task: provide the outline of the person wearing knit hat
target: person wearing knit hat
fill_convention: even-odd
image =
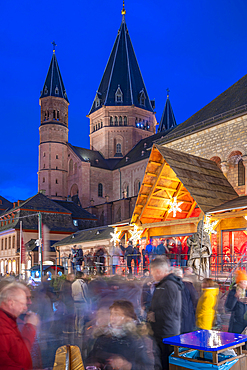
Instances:
[[[241,334],[243,331],[247,325],[247,321],[243,318],[247,310],[247,276],[246,271],[242,270],[237,270],[235,278],[236,283],[233,287],[229,292],[225,304],[227,310],[231,311],[231,315],[228,332],[236,333]]]

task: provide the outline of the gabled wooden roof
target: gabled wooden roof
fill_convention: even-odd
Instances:
[[[144,224],[147,223],[189,218],[199,216],[200,210],[204,213],[212,208],[238,196],[236,192],[218,167],[215,162],[202,158],[161,146],[156,144],[152,149],[143,180],[136,203],[131,222]],[[181,212],[176,212],[175,218],[171,212],[169,202],[175,197],[177,197],[177,203],[183,202],[180,206]]]

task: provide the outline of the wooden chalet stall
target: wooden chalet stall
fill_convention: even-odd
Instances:
[[[216,235],[212,235],[212,241],[213,253],[218,263],[221,267],[221,272],[229,272],[236,263],[240,262],[246,269],[247,265],[247,196],[240,196],[221,205],[214,208],[207,212],[207,215],[211,216],[212,221],[217,222],[216,230],[217,232],[217,239]]]
[[[131,220],[131,225],[136,225],[142,232],[140,239],[148,241],[151,237],[155,246],[161,240],[166,240],[167,244],[174,244],[181,247],[186,246],[186,241],[189,236],[196,232],[198,223],[203,217],[206,212],[215,207],[238,196],[233,188],[215,162],[171,149],[158,145],[154,145],[148,162],[143,180],[138,196]],[[134,226],[116,227],[117,231],[125,231],[129,238],[130,236],[129,230]],[[146,243],[142,242],[140,246],[144,247]]]

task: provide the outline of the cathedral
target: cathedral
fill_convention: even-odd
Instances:
[[[88,115],[90,130],[90,148],[77,147],[68,142],[68,128],[69,124],[68,113],[69,101],[54,49],[40,99],[41,112],[38,180],[38,190],[51,199],[56,200],[72,199],[98,218],[100,225],[106,225],[125,220],[130,219],[149,159],[151,149],[154,143],[173,149],[202,157],[216,162],[238,194],[246,195],[245,167],[247,162],[247,142],[246,137],[247,115],[247,76],[245,76],[194,115],[184,122],[177,125],[170,101],[168,89],[166,103],[160,123],[157,123],[155,113],[155,102],[150,99],[138,63],[126,24],[126,11],[123,6],[121,24],[103,75]]]

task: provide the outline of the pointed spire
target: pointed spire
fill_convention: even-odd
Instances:
[[[68,99],[64,85],[59,68],[55,52],[55,49],[56,45],[54,41],[52,42],[53,48],[53,53],[51,61],[46,78],[41,94],[40,98],[43,98],[48,96],[52,96],[56,97],[63,98],[68,101]]]
[[[173,111],[171,105],[169,97],[170,90],[168,88],[166,89],[167,93],[167,98],[164,110],[162,116],[157,132],[160,132],[169,130],[173,128],[177,125]]]
[[[134,105],[140,108],[153,112],[153,108],[148,96],[147,92],[133,47],[129,34],[125,20],[126,8],[123,0],[123,8],[121,12],[122,16],[122,21],[108,61],[101,81],[94,100],[93,104],[89,113],[90,114],[103,106],[130,106]],[[122,93],[122,98],[120,99],[116,93],[119,87]]]

